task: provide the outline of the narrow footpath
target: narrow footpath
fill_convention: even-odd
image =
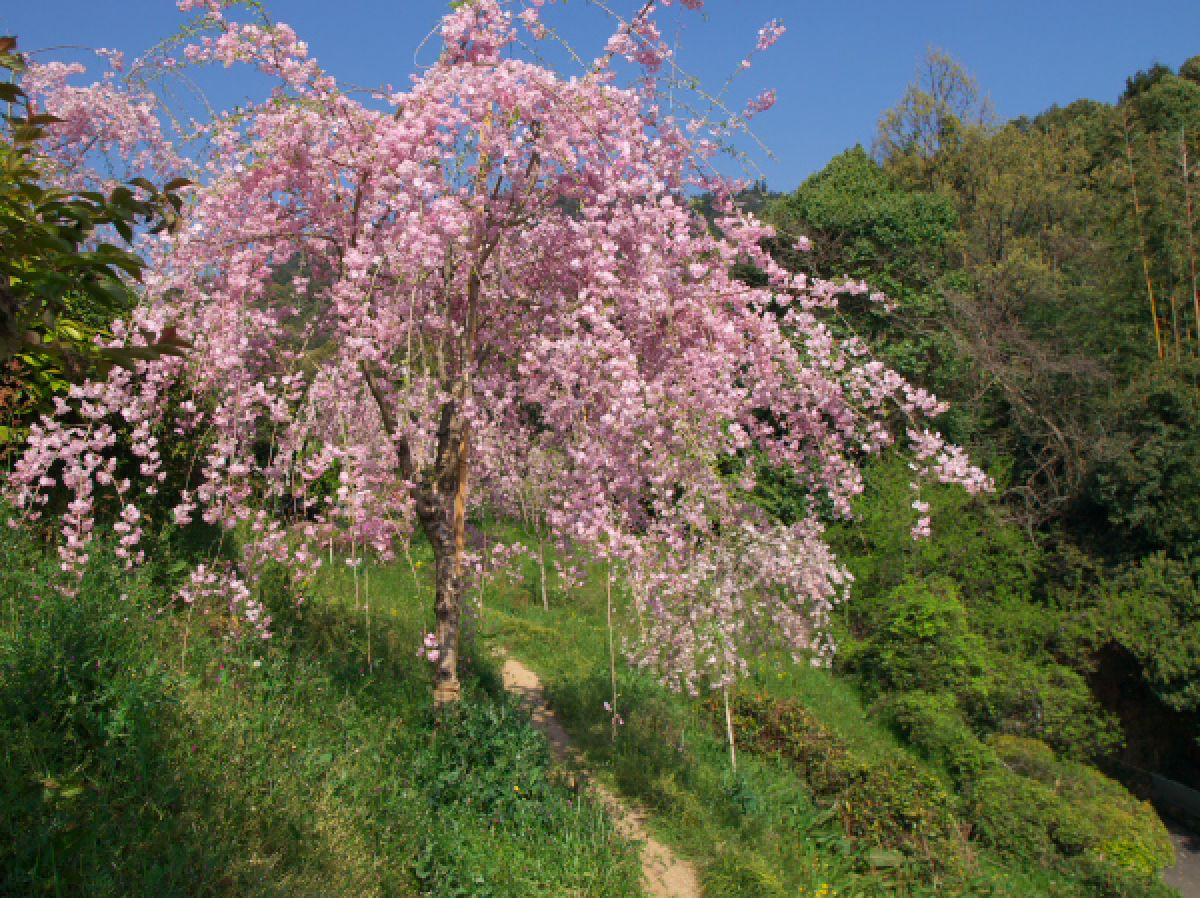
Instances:
[[[702,898],[703,893],[694,867],[689,862],[677,858],[671,850],[648,833],[645,815],[631,807],[604,785],[589,777],[589,784],[614,821],[619,832],[625,837],[643,843],[642,856],[643,876],[647,894],[653,898]],[[583,758],[548,705],[542,684],[536,673],[516,659],[505,657],[502,670],[503,683],[506,690],[518,697],[531,715],[534,726],[546,736],[556,759],[586,772]]]

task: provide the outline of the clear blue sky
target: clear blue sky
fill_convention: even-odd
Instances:
[[[776,156],[772,161],[759,153],[755,158],[773,189],[791,189],[840,150],[859,142],[869,144],[880,113],[900,98],[928,44],[945,48],[972,72],[1002,118],[1034,113],[1084,97],[1112,102],[1120,93],[1126,76],[1159,61],[1174,68],[1200,50],[1200,2],[1196,0],[1144,0],[1139,4],[1109,0],[845,0],[838,2],[784,0],[707,0],[707,15],[681,17],[677,35],[684,63],[710,87],[719,88],[767,20],[780,17],[790,29],[783,39],[735,84],[731,98],[735,107],[766,86],[778,89],[776,109],[757,119],[757,131]],[[414,50],[449,5],[442,0],[266,0],[272,16],[294,26],[326,68],[345,81],[362,85],[405,84],[414,64]],[[117,47],[133,55],[175,30],[183,20],[170,0],[0,0],[0,33],[17,34],[24,49],[64,45]],[[602,22],[579,0],[547,9],[547,21],[560,22],[587,58],[597,53]],[[226,78],[216,97],[220,103],[236,102],[238,86]],[[609,0],[616,9],[627,10],[641,4],[632,0]]]

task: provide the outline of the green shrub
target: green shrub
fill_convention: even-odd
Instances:
[[[962,862],[962,832],[953,812],[954,802],[936,776],[906,758],[889,757],[878,762],[857,757],[847,744],[796,702],[756,695],[736,697],[732,709],[740,739],[757,750],[777,754],[793,764],[805,779],[817,801],[834,809],[847,834],[860,842],[860,848],[899,852],[932,868],[954,868]]]
[[[716,848],[704,871],[705,894],[714,898],[783,898],[789,894],[777,873],[771,869],[761,855],[741,850],[725,844]]]
[[[855,774],[855,766],[847,745],[827,728],[808,710],[792,701],[775,701],[763,695],[738,695],[730,708],[739,740],[761,752],[778,754],[796,766],[817,797],[828,798],[848,787]],[[715,702],[709,706],[716,713],[720,712]]]
[[[1062,797],[1079,811],[1089,823],[1089,851],[1099,859],[1131,872],[1152,876],[1174,863],[1175,855],[1168,831],[1150,804],[1135,797],[1123,786],[1091,766],[1064,760],[1056,769]]]
[[[963,842],[958,823],[953,812],[954,801],[937,777],[913,761],[899,758],[890,758],[878,763],[857,765],[850,785],[838,795],[837,806],[848,835],[863,840],[872,847],[901,852],[939,869],[954,869],[961,863]]]
[[[993,738],[992,743],[998,758],[1006,768],[1021,775],[1052,786],[1056,779],[1058,764],[1057,756],[1052,748],[1040,740],[1012,735],[999,735]]]
[[[1083,859],[1079,864],[1082,882],[1089,898],[1179,898],[1179,892],[1163,883],[1157,876],[1133,872],[1111,864]]]
[[[1064,805],[1051,787],[999,766],[986,772],[976,780],[971,789],[970,815],[975,827],[974,834],[979,840],[1005,857],[1040,866],[1054,865],[1062,855],[1076,855],[1082,852],[1083,840],[1075,820],[1064,818]]]
[[[1123,647],[1137,659],[1143,681],[1165,705],[1176,711],[1195,714],[1200,708],[1200,560],[1175,561],[1160,553],[1128,565],[1105,586],[1101,622],[1105,636]]]
[[[1080,759],[1099,759],[1109,756],[1121,745],[1120,723],[1115,715],[1101,706],[1092,694],[1084,678],[1074,670],[1053,662],[1038,663],[988,650],[979,659],[984,672],[969,678],[958,692],[959,703],[976,731],[982,733],[1001,731],[1041,739],[1063,755]]]
[[[979,671],[978,659],[983,650],[982,641],[968,629],[965,610],[959,598],[957,586],[948,578],[934,577],[923,581],[908,580],[891,592],[880,626],[868,639],[857,661],[869,681],[885,689],[904,691],[921,689],[933,692],[961,687],[966,680]]]
[[[1133,796],[1121,785],[1086,764],[1058,759],[1050,747],[1034,739],[1001,735],[992,742],[1002,766],[987,772],[977,780],[972,790],[976,823],[981,840],[1007,855],[1042,864],[1056,863],[1067,857],[1093,871],[1109,866],[1133,878],[1154,876],[1174,861],[1174,853],[1167,831],[1151,807]]]
[[[884,702],[883,706],[897,728],[925,757],[942,765],[960,783],[969,781],[997,762],[994,751],[979,739],[971,729],[954,696],[948,693],[930,693],[917,691],[899,694]]]

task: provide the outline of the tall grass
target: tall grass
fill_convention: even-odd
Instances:
[[[92,564],[77,598],[66,599],[46,587],[55,566],[30,541],[10,535],[0,549],[0,894],[14,896],[467,896],[489,898],[540,896],[623,898],[640,894],[638,858],[597,805],[554,774],[544,740],[496,689],[494,671],[479,663],[460,713],[434,726],[427,665],[415,658],[429,605],[406,569],[372,571],[371,619],[354,607],[352,583],[344,569],[327,573],[300,608],[278,579],[262,587],[277,622],[275,639],[266,644],[229,644],[213,621],[193,620],[187,656],[180,652],[184,619],[169,606],[162,568],[130,580],[102,557]],[[366,664],[369,624],[372,664]]]

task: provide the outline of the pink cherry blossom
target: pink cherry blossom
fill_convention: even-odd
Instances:
[[[389,560],[419,529],[435,550],[437,624],[418,650],[434,667],[439,697],[457,695],[458,628],[472,577],[502,572],[522,549],[466,546],[466,519],[483,511],[525,517],[556,549],[563,578],[580,578],[587,558],[607,558],[628,585],[640,628],[625,648],[631,660],[687,692],[729,685],[764,646],[827,665],[834,650],[827,623],[852,581],[825,544],[819,507],[845,517],[862,488],[861,460],[889,448],[910,453],[916,477],[988,489],[989,479],[931,429],[942,404],[872,358],[860,341],[838,337],[823,321],[843,296],[871,294],[863,282],[809,279],[783,269],[762,247],[775,231],[733,203],[734,186],[714,176],[708,163],[713,135],[671,120],[647,76],[671,59],[651,9],[619,27],[594,69],[568,78],[510,52],[520,27],[543,27],[541,14],[513,16],[498,0],[465,3],[443,19],[441,58],[378,108],[341,91],[287,25],[233,22],[217,0],[183,0],[203,16],[184,55],[195,63],[248,64],[278,80],[273,96],[209,125],[211,151],[179,232],[144,239],[149,266],[141,304],[129,322],[114,325],[113,345],[143,346],[172,327],[194,346],[187,356],[148,359],[77,388],[34,428],[6,489],[28,520],[45,514],[51,488],[68,495],[60,552],[64,570],[78,577],[88,563],[98,499],[117,501],[120,546],[130,564],[140,563],[144,502],[170,488],[163,447],[184,439],[196,456],[189,480],[166,501],[178,526],[200,521],[240,534],[242,558],[198,568],[178,596],[181,605],[221,605],[248,631],[268,636],[270,621],[252,597],[256,578],[267,563],[284,563],[303,586],[334,541]],[[790,470],[807,500],[787,527],[766,517],[753,498],[757,462]],[[65,72],[39,74],[48,107],[71,111]],[[711,226],[691,208],[690,190],[715,191],[717,215]],[[751,287],[729,273],[741,261],[763,270],[767,286]],[[114,146],[144,165],[172,164],[165,148],[143,158],[114,134]],[[633,85],[618,85],[614,55],[641,67]],[[777,40],[783,27],[772,22],[759,37],[760,50]],[[121,475],[124,458],[136,462],[136,478]],[[154,128],[135,117],[147,140]]]

